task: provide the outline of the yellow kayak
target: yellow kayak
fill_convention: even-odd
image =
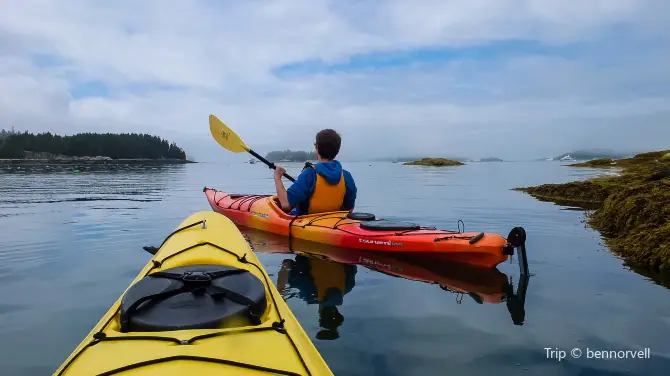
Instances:
[[[199,212],[186,219],[158,248],[144,247],[154,256],[128,288],[53,375],[162,375],[263,375],[267,374],[290,375],[332,375],[331,371],[275,287],[246,240],[229,219],[215,212]]]

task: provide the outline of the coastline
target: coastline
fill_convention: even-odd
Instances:
[[[609,248],[631,266],[645,268],[653,272],[670,273],[670,161],[667,150],[639,154],[634,157],[617,160],[605,159],[573,164],[566,167],[620,168],[620,174],[561,184],[547,184],[530,187],[513,188],[513,190],[524,192],[541,201],[547,201],[563,206],[571,206],[593,211],[587,214],[587,223],[600,232]]]
[[[87,165],[126,165],[130,164],[139,165],[161,165],[182,164],[199,163],[194,161],[178,159],[111,159],[96,157],[82,157],[82,158],[34,159],[0,159],[0,166],[44,166],[49,165],[66,166],[70,165],[74,166]]]

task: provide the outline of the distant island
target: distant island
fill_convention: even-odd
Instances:
[[[49,132],[36,134],[27,132],[19,133],[2,129],[0,133],[0,159],[4,160],[4,164],[20,164],[46,162],[54,164],[76,162],[105,163],[119,161],[157,161],[161,163],[189,163],[183,150],[175,144],[156,136],[145,134],[83,133],[67,136],[56,135]]]
[[[488,158],[484,158],[480,159],[480,162],[503,162],[503,160],[498,158],[492,157],[486,157]]]
[[[422,158],[422,159],[414,161],[409,162],[405,162],[404,165],[432,166],[456,166],[465,165],[462,162],[443,158]]]
[[[604,235],[607,243],[614,252],[622,256],[630,265],[657,272],[670,272],[670,226],[668,222],[670,215],[670,150],[638,154],[633,157],[617,160],[601,159],[570,166],[579,167],[616,167],[621,169],[620,174],[561,184],[548,184],[532,187],[515,188],[515,190],[525,192],[542,201],[594,210],[588,217],[588,223]]]
[[[577,150],[565,153],[555,157],[549,158],[547,160],[562,161],[585,161],[599,159],[620,159],[625,158],[630,156],[629,154],[602,149],[594,149],[590,150]]]
[[[406,156],[402,157],[398,157],[392,158],[385,157],[381,158],[373,159],[373,161],[385,162],[390,161],[394,163],[414,162],[419,161],[426,158],[419,156]],[[451,160],[459,162],[471,162],[471,159],[455,156],[444,156],[439,158],[431,158],[434,159],[444,159]]]
[[[287,149],[283,151],[272,151],[268,153],[265,158],[271,162],[297,162],[316,161],[317,157],[315,152],[297,151],[292,151]]]

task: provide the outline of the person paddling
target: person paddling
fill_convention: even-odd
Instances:
[[[344,170],[340,162],[335,159],[340,150],[341,137],[334,129],[324,129],[316,134],[316,140],[314,144],[317,157],[317,164],[307,163],[294,183],[287,190],[283,184],[282,177],[286,171],[283,167],[277,166],[274,172],[274,178],[278,200],[282,209],[292,215],[300,215],[343,210],[349,211],[354,209],[357,191],[353,177],[348,171]]]

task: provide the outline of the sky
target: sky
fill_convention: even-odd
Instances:
[[[175,142],[196,160],[218,160],[231,157],[209,135],[208,114],[215,114],[241,136],[249,146],[263,154],[276,149],[312,150],[315,133],[324,128],[334,128],[342,135],[341,161],[394,156],[455,156],[471,158],[494,156],[506,159],[528,159],[555,156],[574,149],[599,148],[635,152],[670,148],[670,2],[659,0],[451,0],[344,0],[322,1],[241,0],[157,1],[1,0],[0,5],[0,128],[67,134],[82,132],[138,132],[155,134]]]

